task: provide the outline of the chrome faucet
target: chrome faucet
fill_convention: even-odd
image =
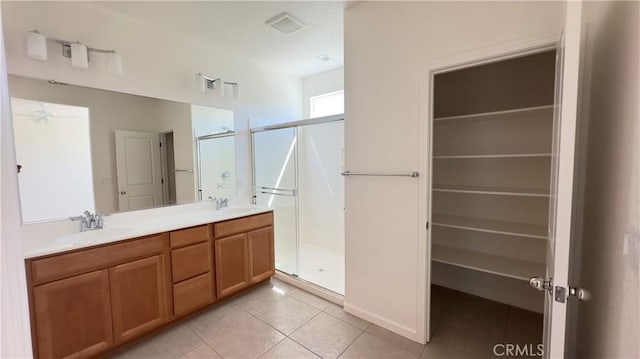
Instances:
[[[213,197],[209,196],[208,199],[214,202],[215,202],[215,204],[216,210],[220,210],[220,209],[228,207],[228,198],[221,198]]]
[[[73,221],[81,221],[81,226],[80,231],[83,232],[91,230],[102,229],[104,228],[104,220],[101,215],[97,214],[93,214],[87,210],[82,216],[70,217],[69,219]]]

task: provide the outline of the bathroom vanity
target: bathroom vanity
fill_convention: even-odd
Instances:
[[[56,238],[38,239],[28,243],[26,257],[27,278],[34,356],[39,358],[92,357],[168,325],[189,314],[212,305],[218,301],[271,277],[274,273],[274,245],[273,212],[267,208],[233,208],[217,211],[198,205],[192,205],[183,211],[157,209],[114,215],[112,219],[107,217],[105,229],[73,234]]]

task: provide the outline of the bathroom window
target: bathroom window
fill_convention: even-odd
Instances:
[[[329,93],[316,96],[310,98],[310,118],[314,118],[340,114],[344,113],[344,90]]]

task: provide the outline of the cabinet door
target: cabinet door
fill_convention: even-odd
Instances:
[[[273,275],[275,271],[274,256],[274,232],[273,227],[269,227],[258,230],[252,231],[248,233],[249,264],[250,279],[251,283],[258,282],[268,278]]]
[[[38,357],[42,359],[70,357],[87,357],[94,356],[108,347],[113,343],[113,336],[111,314],[111,305],[109,291],[109,273],[106,269],[52,282],[34,287],[33,292],[33,300],[37,340]]]
[[[165,278],[164,257],[160,255],[127,263],[110,268],[110,276],[114,334],[116,342],[124,341],[148,331],[164,323],[167,317],[167,284]]]
[[[241,234],[215,240],[215,258],[217,294],[218,298],[234,293],[249,285],[249,268],[248,257],[247,234]]]

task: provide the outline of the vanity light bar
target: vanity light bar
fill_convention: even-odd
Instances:
[[[114,50],[108,50],[90,47],[79,42],[73,42],[52,37],[48,37],[35,30],[27,32],[27,55],[31,58],[42,60],[47,60],[47,41],[61,45],[63,57],[71,58],[72,66],[80,68],[88,68],[89,58],[89,52],[103,53],[107,55],[107,67],[109,72],[122,75],[122,64],[120,54]]]
[[[236,82],[231,82],[223,81],[220,77],[216,78],[202,74],[203,73],[196,73],[196,79],[197,85],[199,89],[203,94],[208,89],[214,90],[217,95],[221,97],[225,95],[224,90],[224,85],[228,85],[233,86],[233,91],[232,93],[234,98],[238,98],[239,94],[239,84]]]

